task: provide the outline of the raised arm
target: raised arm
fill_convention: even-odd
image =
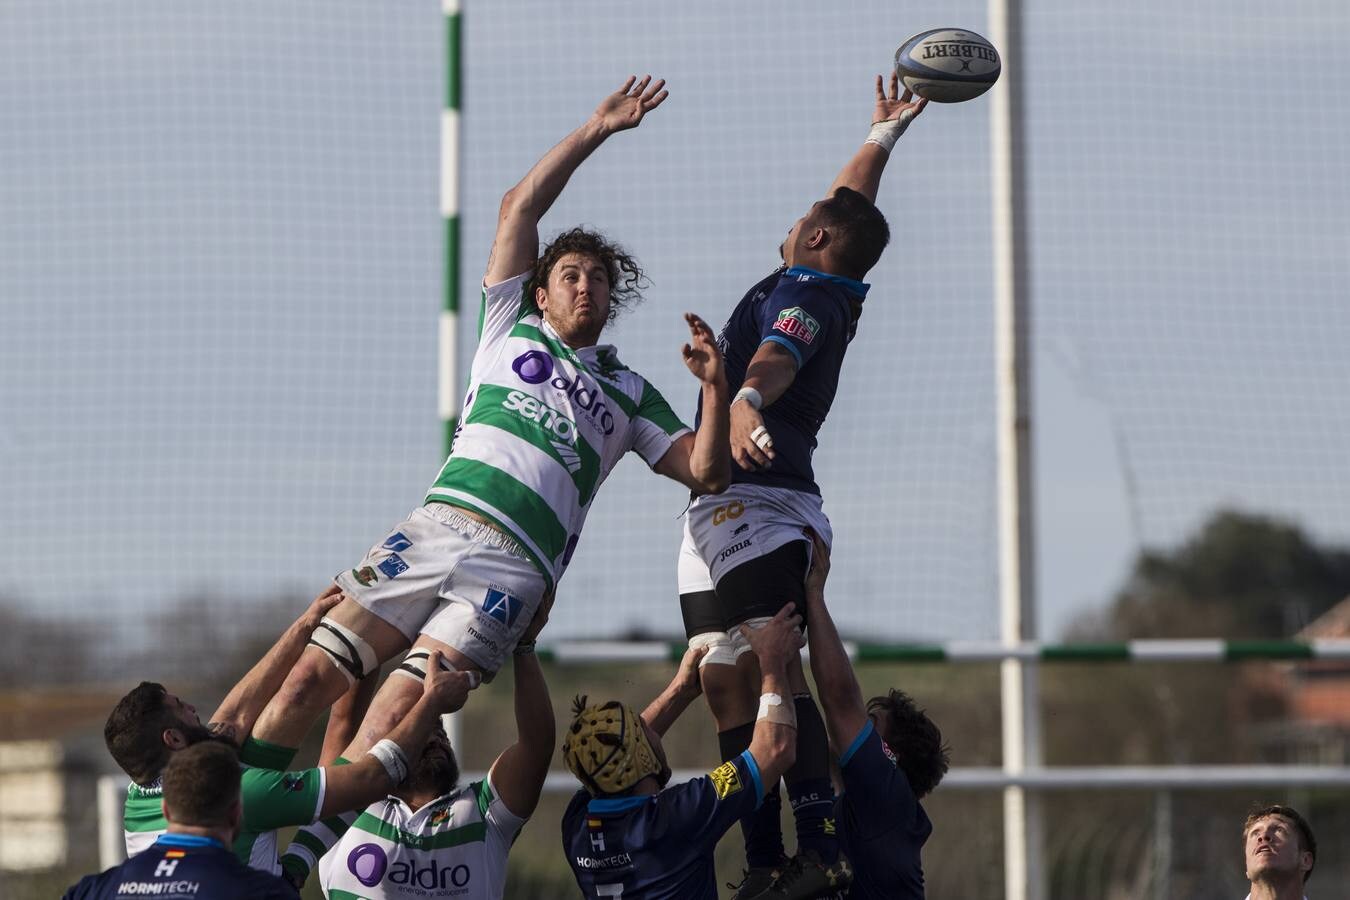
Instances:
[[[339,603],[342,597],[340,590],[336,585],[331,585],[312,601],[306,610],[232,689],[210,719],[210,726],[217,735],[227,737],[239,747],[248,738],[259,715],[280,687],[292,667],[300,657],[309,638],[325,614]]]
[[[749,749],[758,767],[763,785],[772,786],[794,764],[797,738],[797,729],[793,696],[787,673],[788,662],[795,658],[804,642],[800,631],[801,617],[793,612],[792,604],[786,604],[772,620],[757,629],[742,624],[741,630],[757,656],[762,675],[760,708]]]
[[[404,776],[414,768],[441,716],[461,709],[471,687],[470,673],[444,670],[438,650],[432,652],[428,660],[422,695],[401,722],[368,752],[351,761],[351,765],[335,766],[326,769],[326,786],[319,818],[361,808],[384,796],[403,780],[393,774],[401,768]],[[390,748],[386,742],[392,743],[396,749]]]
[[[662,78],[653,83],[649,74],[640,80],[631,75],[618,91],[605,98],[588,120],[551,149],[532,167],[522,180],[505,194],[501,203],[496,234],[484,281],[491,286],[526,271],[534,264],[538,248],[538,223],[556,200],[574,172],[587,157],[613,133],[638,126],[646,113],[657,107],[668,95]]]
[[[818,536],[812,535],[814,546],[812,566],[807,578],[805,591],[807,614],[810,624],[808,635],[811,668],[816,684],[830,741],[837,755],[842,753],[858,735],[867,720],[867,713],[861,690],[843,644],[824,600],[824,586],[830,566],[829,550]]]
[[[378,672],[368,674],[351,686],[347,692],[331,708],[319,757],[319,766],[330,766],[354,740],[379,683]]]
[[[700,425],[696,433],[680,436],[654,467],[655,472],[680,482],[698,493],[720,493],[730,482],[728,388],[722,357],[712,330],[701,318],[692,313],[686,313],[685,318],[690,330],[690,342],[683,345],[682,356],[687,367],[702,384]]]
[[[798,367],[795,356],[780,343],[765,340],[757,349],[748,366],[745,379],[729,409],[730,444],[733,458],[742,468],[752,471],[769,465],[776,454],[766,432],[760,432],[765,422],[760,411],[776,402],[794,381]]]
[[[528,818],[536,809],[556,744],[556,723],[549,693],[540,662],[534,652],[535,641],[547,620],[554,594],[546,596],[516,648],[513,656],[515,717],[517,728],[517,740],[500,754],[490,769],[491,784],[510,812],[521,818]]]
[[[689,648],[685,653],[675,676],[662,693],[652,700],[640,715],[650,728],[660,736],[664,736],[667,731],[694,700],[700,695],[699,663],[709,650],[705,647]]]
[[[882,76],[878,75],[875,83],[876,97],[871,130],[865,142],[839,173],[829,191],[830,196],[840,187],[848,187],[866,196],[869,201],[876,202],[881,177],[892,148],[912,120],[922,112],[928,102],[925,98],[913,103],[913,93],[908,89],[900,96],[898,76],[892,72],[889,88],[889,97],[884,90]]]

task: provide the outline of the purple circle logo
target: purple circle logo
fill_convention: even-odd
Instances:
[[[554,361],[548,353],[536,350],[532,350],[525,353],[515,359],[512,364],[513,371],[527,384],[541,384],[552,376],[554,368]]]
[[[366,843],[358,846],[349,854],[347,862],[348,869],[364,886],[373,887],[380,883],[388,867],[388,860],[383,848],[373,843]]]

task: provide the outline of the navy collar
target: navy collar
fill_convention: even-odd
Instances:
[[[183,847],[201,847],[214,846],[222,849],[226,849],[224,844],[211,837],[166,832],[157,838],[156,843],[161,845]]]
[[[865,297],[870,288],[870,284],[842,276],[825,273],[802,266],[793,266],[785,271],[783,275],[807,275],[820,280],[837,284],[841,286],[860,297]]]
[[[656,796],[655,794],[616,798],[595,798],[590,800],[587,806],[588,812],[599,813],[609,813],[624,812],[641,806]]]

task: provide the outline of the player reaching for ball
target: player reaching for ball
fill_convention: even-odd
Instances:
[[[639,297],[642,275],[635,260],[601,234],[574,227],[540,250],[538,224],[580,164],[612,134],[635,127],[667,98],[664,82],[645,75],[606,97],[584,123],[545,154],[503,198],[484,282],[478,348],[472,361],[463,415],[449,456],[421,506],[377,543],[357,566],[335,577],[345,597],[325,618],[259,723],[272,742],[295,747],[317,717],[355,682],[410,645],[414,645],[394,674],[377,693],[349,751],[359,753],[410,708],[433,649],[452,667],[490,679],[516,646],[545,594],[553,590],[572,555],[595,493],[620,458],[633,449],[655,470],[699,493],[722,490],[729,480],[727,389],[721,356],[708,325],[687,313],[690,338],[683,351],[685,364],[702,384],[700,416],[705,425],[695,434],[687,430],[655,387],[620,362],[612,346],[597,343],[606,323]]]
[[[869,286],[860,281],[878,260],[889,239],[888,225],[875,203],[881,176],[894,143],[927,104],[906,90],[902,97],[894,74],[887,93],[878,75],[872,128],[865,142],[837,176],[826,198],[815,203],[792,228],[779,250],[784,264],[749,290],[732,313],[718,338],[734,393],[731,409],[732,486],[721,495],[696,497],[689,508],[679,560],[679,592],[689,644],[710,648],[702,663],[702,686],[718,729],[722,760],[732,760],[748,746],[755,722],[759,673],[737,626],[762,622],[789,600],[805,613],[804,588],[812,547],[803,530],[810,527],[829,544],[831,532],[811,465],[817,437],[834,397],[845,352],[855,332]],[[784,776],[797,825],[798,853],[790,863],[785,857],[780,825],[777,785],[766,785],[766,803],[742,820],[748,871],[736,897],[806,897],[846,886],[851,877],[847,861],[840,857],[831,814],[834,796],[829,776],[827,733],[797,660],[790,670],[799,730],[796,763]]]

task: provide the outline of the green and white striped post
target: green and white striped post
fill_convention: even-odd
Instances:
[[[459,174],[460,154],[459,141],[462,68],[460,0],[442,0],[445,25],[445,91],[441,122],[441,167],[440,204],[444,225],[444,258],[443,309],[440,317],[439,347],[438,409],[442,424],[443,456],[448,455],[454,432],[458,424],[460,392],[457,357],[459,321],[460,230],[459,207]]]
[[[460,148],[459,144],[462,71],[462,30],[459,0],[442,0],[445,45],[444,104],[441,117],[441,165],[440,206],[444,224],[443,306],[439,323],[438,411],[442,426],[442,458],[448,457],[460,414],[459,403],[461,394],[458,376],[459,288],[460,258],[459,180]],[[459,715],[453,714],[444,717],[444,726],[452,745],[458,748],[462,735]]]

